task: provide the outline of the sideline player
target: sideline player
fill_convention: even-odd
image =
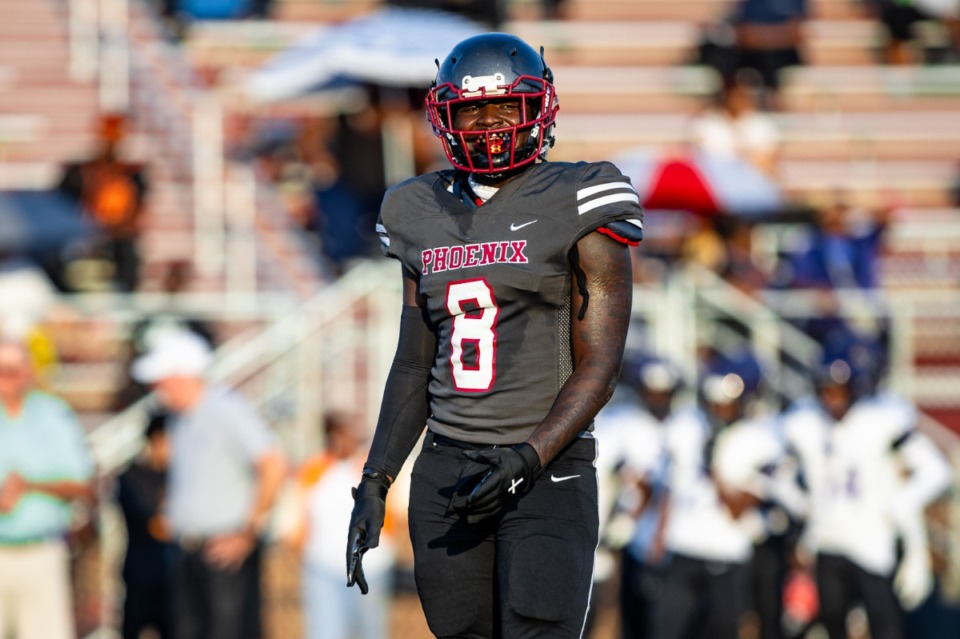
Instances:
[[[749,378],[725,365],[708,371],[700,382],[701,413],[692,418],[673,422],[667,436],[667,447],[670,458],[669,499],[665,517],[665,547],[672,557],[666,571],[664,589],[655,612],[656,638],[661,639],[681,639],[696,631],[712,639],[737,639],[742,619],[749,606],[749,569],[759,505],[771,496],[773,488],[770,477],[782,455],[782,448],[776,440],[766,416],[748,414],[748,404],[757,390]]]
[[[594,554],[598,541],[596,443],[590,432],[594,416],[611,396],[618,376],[631,309],[631,267],[628,246],[641,240],[640,200],[630,182],[611,163],[547,163],[558,105],[552,74],[540,53],[511,34],[487,33],[460,42],[442,62],[426,103],[428,116],[454,169],[423,175],[392,188],[384,198],[378,229],[385,253],[401,262],[404,294],[398,350],[387,381],[374,440],[356,495],[347,548],[348,582],[366,589],[360,562],[363,552],[377,545],[386,492],[426,425],[428,432],[412,472],[409,517],[418,590],[429,627],[437,637],[580,637],[588,607]]]
[[[610,519],[601,527],[604,545],[620,550],[619,602],[621,623],[620,636],[626,639],[650,639],[654,638],[653,617],[662,587],[668,558],[663,547],[661,516],[667,504],[666,476],[668,469],[665,440],[675,421],[683,419],[696,408],[677,398],[683,387],[681,372],[671,362],[656,356],[643,355],[635,358],[625,357],[620,385],[612,401],[601,410],[596,419],[596,434],[600,448],[597,467],[600,480],[600,504],[613,500]],[[605,493],[616,493],[605,500]]]
[[[864,604],[872,637],[879,639],[903,639],[902,609],[918,606],[930,592],[931,579],[923,510],[950,485],[950,468],[936,447],[915,429],[915,407],[890,395],[872,393],[869,371],[857,368],[852,357],[828,357],[817,373],[817,402],[799,408],[784,417],[784,433],[799,462],[809,491],[810,511],[803,544],[816,554],[816,577],[820,599],[820,616],[830,639],[845,639],[847,615],[856,603]],[[897,562],[897,538],[902,540],[903,557]]]

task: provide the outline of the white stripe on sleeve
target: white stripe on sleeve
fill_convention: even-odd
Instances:
[[[632,202],[639,205],[639,196],[634,192],[629,193],[623,193],[607,195],[578,206],[578,214],[582,215],[595,209],[603,206],[617,202]]]

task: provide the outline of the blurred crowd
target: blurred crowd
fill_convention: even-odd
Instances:
[[[931,552],[925,515],[947,493],[952,471],[943,453],[917,427],[916,407],[884,386],[883,348],[872,336],[850,333],[829,343],[805,394],[786,402],[772,390],[767,367],[747,346],[723,354],[705,348],[696,371],[685,372],[667,358],[648,352],[635,352],[625,363],[617,395],[596,419],[604,522],[598,562],[598,591],[618,600],[622,637],[659,639],[689,637],[761,637],[765,639],[822,636],[837,639],[852,637],[949,637],[960,631],[957,609],[944,605],[938,583],[943,558]]]

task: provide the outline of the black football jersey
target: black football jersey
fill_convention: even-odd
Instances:
[[[399,260],[407,271],[418,277],[420,293],[425,297],[429,320],[439,342],[430,382],[431,412],[427,427],[437,433],[472,443],[509,444],[524,442],[549,411],[560,389],[572,371],[570,334],[572,269],[568,254],[582,236],[612,221],[630,220],[639,225],[642,217],[637,192],[612,163],[543,163],[533,166],[503,186],[491,199],[478,208],[455,192],[453,170],[419,176],[389,189],[384,199],[377,228],[385,254]]]

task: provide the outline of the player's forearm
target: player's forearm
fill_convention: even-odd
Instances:
[[[537,452],[544,466],[560,453],[575,437],[587,427],[612,395],[618,380],[632,305],[632,274],[629,252],[622,246],[594,232],[578,242],[580,266],[583,271],[588,294],[586,307],[582,319],[573,317],[571,329],[574,371],[561,389],[549,413],[528,440]],[[580,308],[585,296],[575,289],[572,299],[574,309]]]
[[[617,372],[610,372],[611,363],[604,364],[584,365],[577,369],[566,382],[547,416],[535,430],[528,440],[537,452],[544,467],[554,458],[580,433],[587,428],[598,412],[609,399],[616,385]],[[619,359],[615,369],[619,370]]]

